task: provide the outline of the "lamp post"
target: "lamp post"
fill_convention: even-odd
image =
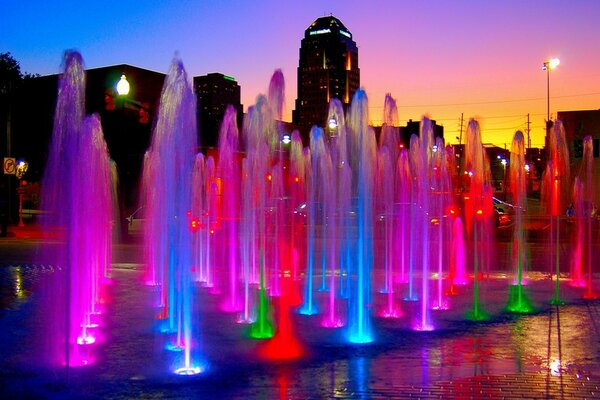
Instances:
[[[129,93],[130,89],[130,85],[126,78],[125,74],[122,74],[119,80],[116,85],[116,91],[120,101],[121,113],[120,111],[119,122],[120,128],[122,135],[121,140],[127,136],[124,135],[125,127],[125,116],[124,118],[125,111],[124,106],[125,98]],[[121,219],[120,217],[121,226],[120,224],[121,233],[124,237],[128,237],[128,227],[129,227],[127,219],[122,217],[123,215],[127,215],[127,207],[124,202],[120,201],[119,203],[120,213]],[[123,177],[119,176],[119,181],[121,181]]]
[[[508,163],[507,159],[503,158],[500,161],[501,165],[503,166],[503,170],[502,185],[503,195],[506,196],[507,189],[506,188],[506,167]]]
[[[550,70],[554,69],[560,64],[560,60],[557,58],[553,58],[549,60],[544,62],[543,65],[542,70],[546,71],[547,73],[547,125],[549,128],[550,120]]]
[[[21,179],[28,169],[28,163],[24,161],[20,161],[17,165],[16,172],[15,174],[17,179],[18,187],[17,191],[19,196],[19,220],[18,227],[24,227],[23,216],[23,204],[24,196],[27,190],[25,181],[21,181]]]
[[[560,298],[559,280],[560,268],[560,256],[559,252],[560,246],[560,212],[558,211],[560,208],[561,189],[560,175],[557,173],[554,179],[553,194],[553,210],[550,216],[550,233],[554,246],[553,250],[554,254],[556,270],[555,291],[554,298],[549,302],[557,306],[565,303]],[[553,58],[543,63],[542,69],[546,71],[547,75],[547,129],[546,136],[549,141],[551,130],[552,125],[550,119],[550,70],[556,68],[560,63],[559,58]],[[556,171],[557,165],[556,154],[556,148],[550,147],[551,152],[550,157],[552,159],[554,171]]]

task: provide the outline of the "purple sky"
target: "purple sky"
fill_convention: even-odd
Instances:
[[[277,67],[282,69],[286,79],[286,118],[290,119],[296,93],[296,72],[300,42],[305,29],[317,18],[331,13],[342,20],[358,43],[361,82],[369,97],[371,122],[380,124],[384,97],[387,91],[398,100],[400,122],[427,114],[445,126],[447,141],[456,142],[460,115],[480,118],[484,142],[509,146],[516,129],[526,129],[526,114],[531,113],[532,145],[543,146],[543,129],[546,112],[546,75],[541,69],[542,62],[552,57],[561,58],[561,65],[551,72],[551,110],[600,109],[600,0],[546,1],[525,0],[387,1],[149,1],[109,0],[98,2],[32,0],[4,2],[0,16],[0,52],[10,51],[25,72],[47,74],[59,72],[63,50],[72,48],[80,50],[88,68],[124,63],[166,72],[173,55],[178,51],[191,77],[215,71],[236,77],[242,88],[242,98],[245,108],[253,103],[256,95],[266,91],[271,74]]]

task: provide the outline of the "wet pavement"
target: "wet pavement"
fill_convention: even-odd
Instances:
[[[537,311],[528,315],[516,315],[505,312],[510,278],[505,272],[492,272],[482,284],[481,305],[490,316],[489,322],[466,321],[465,314],[472,306],[472,285],[461,288],[459,295],[449,298],[450,310],[433,312],[434,332],[419,332],[411,329],[414,303],[402,302],[403,319],[373,318],[376,342],[359,346],[346,344],[342,331],[320,327],[320,316],[292,316],[294,330],[306,353],[304,357],[294,362],[272,362],[259,357],[262,342],[245,338],[247,326],[236,323],[236,315],[219,312],[220,298],[198,287],[201,332],[199,343],[207,371],[196,377],[182,377],[172,374],[172,366],[179,355],[164,350],[166,335],[159,333],[152,306],[153,288],[143,285],[138,244],[116,245],[113,257],[115,261],[111,282],[105,287],[110,300],[105,306],[102,328],[105,337],[94,346],[96,360],[92,366],[69,369],[41,367],[45,328],[39,316],[42,298],[39,294],[50,279],[63,273],[59,268],[33,262],[42,241],[16,239],[1,243],[2,257],[11,262],[0,262],[0,398],[26,398],[121,399],[138,398],[159,399],[220,398],[224,399],[323,398],[541,398],[600,398],[600,302],[582,300],[583,289],[569,287],[566,280],[561,282],[561,295],[568,304],[559,307],[547,305],[555,287],[547,273],[529,273],[527,289]],[[386,300],[384,295],[376,294],[373,306],[375,310]],[[600,277],[595,276],[594,285],[598,287]],[[20,256],[24,264],[12,262]]]

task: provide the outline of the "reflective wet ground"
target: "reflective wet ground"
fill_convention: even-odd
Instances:
[[[258,354],[261,343],[244,337],[246,326],[235,323],[236,315],[218,312],[218,297],[198,288],[203,311],[199,316],[202,328],[201,351],[207,366],[206,372],[197,377],[178,377],[171,372],[176,355],[164,350],[166,335],[159,333],[151,304],[154,289],[141,284],[142,269],[138,263],[115,264],[112,282],[106,287],[109,299],[103,315],[103,339],[94,345],[95,363],[84,368],[50,369],[38,366],[44,350],[38,294],[50,277],[62,274],[59,269],[44,265],[7,265],[0,267],[0,386],[5,398],[148,398],[152,399],[223,398],[442,398],[600,398],[600,302],[581,300],[582,290],[568,287],[564,281],[562,294],[568,305],[557,307],[546,305],[553,294],[553,283],[545,273],[530,274],[528,289],[537,311],[530,315],[506,314],[508,276],[502,273],[494,273],[483,283],[481,305],[491,317],[487,322],[465,321],[465,313],[472,305],[471,286],[462,288],[462,293],[450,299],[450,310],[434,312],[435,331],[418,333],[410,328],[414,305],[403,302],[404,317],[396,320],[375,319],[376,342],[368,345],[356,346],[346,344],[340,331],[319,327],[320,317],[293,316],[295,331],[307,355],[296,362],[278,363],[264,360]],[[383,295],[377,295],[374,307],[384,301]]]

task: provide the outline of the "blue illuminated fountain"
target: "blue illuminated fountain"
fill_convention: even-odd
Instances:
[[[186,375],[200,373],[203,368],[199,360],[197,341],[192,339],[197,336],[197,319],[194,280],[192,273],[192,233],[189,213],[192,206],[192,187],[191,182],[197,143],[196,116],[196,99],[181,60],[174,59],[164,85],[156,123],[153,133],[151,145],[146,159],[151,165],[147,165],[145,205],[149,228],[146,233],[146,240],[149,258],[149,266],[155,270],[150,275],[157,278],[155,283],[159,290],[161,314],[165,322],[165,329],[170,336],[168,347],[173,350],[179,351],[182,356],[176,363],[176,373]]]

